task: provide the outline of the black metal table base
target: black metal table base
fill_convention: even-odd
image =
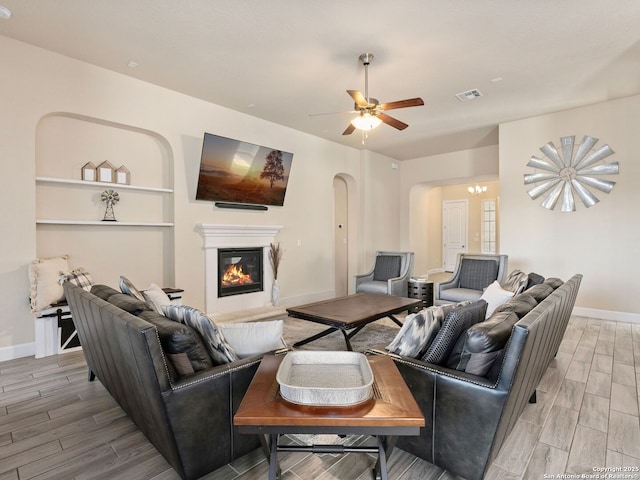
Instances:
[[[377,447],[333,445],[278,445],[279,434],[260,435],[262,446],[266,456],[269,460],[269,480],[281,480],[281,471],[278,458],[278,452],[305,452],[319,454],[373,453],[378,455],[378,459],[373,469],[373,475],[375,480],[388,480],[387,467],[387,462],[396,443],[397,436],[384,436],[380,435],[376,436],[377,442]]]
[[[329,328],[319,333],[295,343],[293,346],[296,347],[302,346],[326,336],[336,331],[340,331],[344,337],[346,346],[348,351],[353,351],[350,340],[368,324],[366,324],[354,328],[348,333],[347,329],[332,326]],[[388,315],[382,318],[389,318],[401,328],[403,324],[393,315]]]

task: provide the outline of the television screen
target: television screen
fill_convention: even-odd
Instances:
[[[293,154],[276,149],[257,145],[211,134],[205,133],[203,143],[196,196],[196,200],[279,206],[283,205],[290,172]]]

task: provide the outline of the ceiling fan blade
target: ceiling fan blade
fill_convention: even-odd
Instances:
[[[384,113],[380,113],[376,115],[381,121],[399,130],[403,130],[408,127],[408,124],[407,124],[396,119]]]
[[[384,111],[394,109],[404,108],[424,105],[424,101],[421,98],[417,97],[415,98],[402,100],[400,101],[391,102],[380,105],[380,109]]]
[[[351,124],[349,124],[349,125],[342,134],[343,135],[349,135],[353,133],[356,127]]]
[[[356,104],[361,107],[365,107],[366,108],[369,104],[364,96],[360,91],[352,90],[347,90],[347,92],[353,99]]]
[[[353,110],[349,111],[330,112],[320,113],[308,114],[308,116],[318,116],[329,115],[346,114],[350,114],[359,113],[359,111]]]

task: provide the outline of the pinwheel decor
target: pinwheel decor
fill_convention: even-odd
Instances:
[[[556,148],[552,141],[540,148],[544,158],[532,156],[526,165],[542,172],[524,174],[524,185],[536,185],[527,192],[533,200],[544,196],[541,206],[552,211],[562,196],[561,212],[571,212],[576,210],[574,198],[575,193],[583,203],[588,208],[599,202],[593,191],[610,193],[616,183],[601,177],[608,175],[614,175],[619,173],[619,162],[606,163],[605,159],[615,152],[606,144],[594,150],[594,148],[599,139],[585,135],[574,154],[575,136],[561,137],[561,152]]]
[[[106,204],[106,208],[104,216],[103,221],[116,221],[114,212],[113,207],[119,200],[119,195],[116,191],[108,189],[104,191],[101,195],[101,201]]]

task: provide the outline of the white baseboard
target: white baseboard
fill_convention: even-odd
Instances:
[[[581,307],[574,307],[572,314],[574,315],[600,319],[640,324],[640,314],[625,312],[604,310]]]
[[[0,361],[4,361],[11,360],[24,357],[33,356],[35,355],[35,342],[28,343],[22,344],[5,347],[0,347]]]
[[[291,307],[324,300],[334,298],[336,297],[334,289],[322,292],[315,292],[296,296],[290,297],[281,298],[280,305],[284,307]]]

